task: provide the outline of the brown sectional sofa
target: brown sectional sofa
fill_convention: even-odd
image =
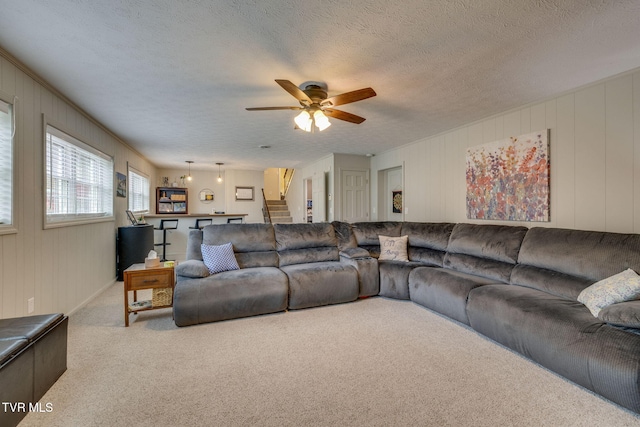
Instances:
[[[618,303],[606,308],[596,318],[577,298],[581,291],[596,282],[629,268],[640,273],[640,235],[545,228],[468,224],[391,222],[366,222],[351,224],[335,222],[331,224],[243,224],[215,225],[192,231],[189,238],[188,261],[177,266],[178,280],[173,301],[176,325],[183,326],[210,321],[351,301],[373,295],[409,300],[461,323],[576,383],[632,411],[640,413],[640,300]],[[212,275],[204,274],[199,246],[202,241],[218,244],[232,242],[241,269]],[[408,236],[408,262],[379,260],[379,236]],[[247,260],[264,256],[267,252],[270,268],[284,275],[268,276]],[[253,284],[251,289],[246,288],[245,282]]]

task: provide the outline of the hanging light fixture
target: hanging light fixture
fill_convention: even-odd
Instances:
[[[312,128],[312,124],[313,122],[309,113],[305,110],[303,110],[299,115],[294,118],[294,120],[297,126],[301,129],[307,132],[310,132]]]
[[[315,109],[312,114],[308,110],[303,110],[299,115],[294,118],[297,127],[307,132],[312,132],[314,124],[321,132],[327,128],[331,125],[327,117],[321,109]]]
[[[186,161],[186,164],[187,162],[189,166],[187,179],[188,181],[192,181],[192,178],[190,172],[190,165],[195,161]]]
[[[219,168],[219,172],[217,180],[219,184],[220,183],[223,181],[221,175],[221,165],[225,164],[221,162],[217,162],[216,164],[217,164]]]
[[[322,110],[316,110],[313,115],[314,117],[314,121],[317,128],[321,131],[325,130],[327,128],[331,125],[327,117]]]

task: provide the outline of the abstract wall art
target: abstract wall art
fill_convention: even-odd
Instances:
[[[466,177],[467,191],[466,196],[467,218],[474,219],[544,222],[549,220],[550,181],[549,146],[549,130],[544,130],[468,148],[466,154]]]

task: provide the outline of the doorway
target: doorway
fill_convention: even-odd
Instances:
[[[404,221],[404,216],[403,185],[404,183],[402,166],[392,168],[378,171],[378,220],[383,221]]]
[[[308,223],[313,222],[313,182],[312,178],[305,178],[303,181],[303,188],[304,192],[303,199],[305,202],[305,216],[304,221]]]
[[[355,222],[363,222],[369,220],[369,198],[368,171],[364,170],[341,170],[341,221],[352,223]]]

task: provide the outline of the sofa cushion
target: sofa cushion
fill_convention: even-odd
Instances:
[[[337,221],[333,221],[332,223],[337,241],[339,250],[342,251],[349,248],[357,248],[357,242],[353,233],[352,230],[351,224],[345,222]]]
[[[298,309],[354,301],[358,298],[359,292],[358,273],[352,265],[332,261],[328,262],[317,262],[301,264],[287,265],[280,268],[289,277],[289,309]]]
[[[381,261],[395,261],[408,262],[407,251],[407,246],[408,236],[392,237],[380,235],[379,237],[380,245],[380,255],[378,259]]]
[[[455,224],[451,223],[432,223],[402,222],[401,235],[408,235],[408,260],[415,261],[427,265],[442,266],[445,253],[451,233]]]
[[[273,226],[270,224],[215,224],[207,226],[203,229],[203,234],[202,243],[210,245],[220,245],[228,242],[232,243],[236,259],[240,268],[267,267],[278,267],[278,257],[275,251],[275,239]]]
[[[288,294],[287,276],[280,270],[274,267],[256,267],[223,272],[200,279],[185,279],[176,284],[173,309],[174,319],[177,326],[183,326],[276,312],[286,310]]]
[[[510,282],[513,285],[528,287],[546,292],[561,297],[576,300],[579,294],[593,283],[593,280],[581,277],[574,276],[551,270],[521,264],[517,264],[513,269]]]
[[[590,359],[597,342],[596,332],[605,325],[591,314],[585,306],[576,301],[563,298],[534,289],[510,285],[488,285],[475,288],[469,294],[467,306],[467,315],[472,328],[482,334],[502,344],[584,387],[594,390],[590,374]]]
[[[456,224],[452,231],[443,264],[444,267],[466,273],[480,276],[508,283],[510,278],[513,267],[516,262],[522,241],[527,231],[526,227],[509,226],[465,224]]]
[[[352,247],[354,248],[348,248],[341,250],[340,249],[339,256],[344,257],[352,259],[365,258],[369,258],[370,256],[369,252],[366,250],[362,248],[356,247]]]
[[[628,234],[537,227],[529,230],[524,238],[517,263],[559,272],[571,276],[587,279],[592,283],[613,275],[629,268],[640,272],[640,234]],[[537,287],[538,283],[528,283],[532,287]]]
[[[225,271],[235,270],[240,269],[234,255],[233,247],[231,243],[227,243],[222,245],[210,245],[202,244],[201,249],[204,263],[207,267],[210,274],[214,274]]]
[[[418,248],[428,248],[444,252],[447,248],[451,233],[455,225],[452,223],[429,223],[403,222],[401,226],[401,235],[408,235],[408,246]]]
[[[352,230],[358,246],[362,246],[366,248],[368,246],[379,246],[379,235],[383,235],[387,236],[396,237],[400,236],[402,223],[388,221],[390,222],[358,222],[352,224]]]
[[[450,239],[447,248],[447,253],[458,254],[462,254],[513,264],[517,262],[520,247],[527,231],[527,227],[514,226],[510,226],[470,224],[461,223],[455,225],[451,233]]]
[[[598,319],[609,324],[619,326],[640,329],[640,300],[633,300],[635,301],[630,301],[613,304],[606,307],[602,308],[598,314]]]
[[[378,260],[378,265],[380,280],[380,285],[379,295],[382,296],[396,299],[409,300],[409,292],[408,283],[411,270],[423,264],[416,262],[390,261]]]
[[[198,229],[196,230],[190,230],[188,236],[187,242],[186,259],[189,260],[198,260],[202,261],[201,247],[203,239],[203,230]]]
[[[597,282],[585,289],[579,295],[577,300],[587,306],[593,315],[597,317],[601,309],[612,304],[638,299],[640,296],[640,277],[631,268],[624,271]]]
[[[410,273],[408,279],[408,287],[410,299],[414,302],[444,315],[465,324],[469,324],[466,309],[468,295],[471,290],[484,285],[496,284],[495,280],[485,278],[447,269],[423,266],[413,269]]]
[[[337,245],[337,241],[333,227],[330,223],[306,223],[302,224],[274,224],[277,251],[280,266],[318,262],[339,261],[339,251]]]

